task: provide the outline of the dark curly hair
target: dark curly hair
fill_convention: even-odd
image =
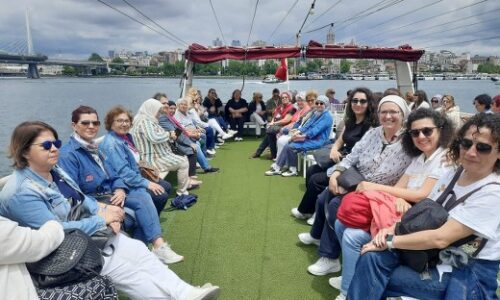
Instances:
[[[414,94],[417,98],[414,105],[416,106],[413,106],[418,108],[423,102],[425,102],[430,105],[429,101],[428,100],[427,94],[422,90],[417,90]]]
[[[478,130],[481,128],[487,128],[491,130],[491,139],[493,142],[493,151],[495,151],[495,144],[496,146],[496,152],[500,151],[500,114],[489,114],[481,113],[475,115],[464,124],[457,133],[456,138],[452,142],[449,149],[450,156],[453,161],[457,164],[459,164],[460,150],[460,140],[464,137],[466,132],[468,131],[471,126],[476,126]],[[498,158],[493,168],[493,172],[500,174],[500,161]]]
[[[413,122],[423,119],[431,119],[435,126],[439,128],[439,142],[438,146],[444,148],[448,147],[453,137],[454,133],[454,129],[451,121],[447,117],[436,111],[431,109],[426,109],[422,108],[412,112],[409,116],[406,123],[406,129],[403,135],[402,140],[402,145],[403,149],[409,156],[414,157],[419,155],[423,152],[416,147],[409,131]]]
[[[347,103],[345,113],[344,121],[346,127],[354,125],[356,123],[356,119],[353,109],[352,111],[351,103],[352,99],[356,93],[361,93],[365,94],[368,101],[368,104],[363,123],[372,125],[370,127],[374,127],[378,126],[377,107],[374,100],[373,95],[370,89],[363,87],[359,87],[352,90],[351,91],[347,99]]]

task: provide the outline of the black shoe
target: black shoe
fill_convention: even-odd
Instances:
[[[220,170],[219,168],[212,167],[210,168],[206,169],[205,168],[204,173],[215,173],[219,171]]]
[[[260,157],[260,154],[256,153],[255,153],[251,155],[250,158],[250,159],[254,159]]]

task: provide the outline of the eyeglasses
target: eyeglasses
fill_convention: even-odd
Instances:
[[[129,119],[118,119],[113,121],[117,122],[115,123],[122,124],[129,124],[131,123]]]
[[[483,154],[488,154],[492,152],[493,146],[489,144],[485,143],[477,142],[479,143],[475,143],[475,146],[477,152]],[[463,138],[459,140],[459,142],[460,146],[465,150],[469,150],[474,144],[474,142],[469,139]]]
[[[400,111],[390,110],[386,111],[381,111],[377,112],[382,116],[387,115],[393,116],[392,117],[400,114]]]
[[[50,150],[52,147],[53,144],[58,150],[62,145],[62,144],[61,140],[57,140],[51,141],[48,140],[40,143],[35,143],[31,145],[40,145],[42,146],[44,150]]]
[[[352,104],[361,105],[367,104],[368,102],[368,100],[366,99],[361,99],[353,98],[351,101]]]
[[[434,130],[435,129],[439,127],[423,127],[425,128],[407,130],[409,131],[407,132],[414,138],[416,138],[420,136],[420,132],[421,133],[426,137],[428,137],[432,135]]]
[[[309,102],[313,102],[316,100],[314,99],[308,99],[305,101]]]
[[[319,102],[315,102],[316,105],[325,105],[325,103],[323,102],[317,101]]]
[[[100,126],[101,122],[99,121],[93,121],[83,120],[85,121],[81,121],[78,123],[84,126],[90,126],[91,123],[94,127]]]

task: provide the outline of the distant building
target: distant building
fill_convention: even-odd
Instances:
[[[262,40],[256,40],[258,41],[254,41],[252,44],[252,46],[258,47],[262,47],[266,46],[266,42]]]
[[[335,43],[335,35],[333,31],[333,29],[331,26],[327,34],[326,39],[326,44],[329,45],[334,45]]]
[[[239,47],[241,46],[241,42],[238,40],[232,40],[231,45],[231,46],[235,47]]]
[[[214,41],[213,39],[212,45],[215,47],[222,47],[223,45],[222,41],[217,37]]]
[[[113,50],[109,50],[108,53],[108,57],[112,59],[113,58],[115,57],[115,51]]]

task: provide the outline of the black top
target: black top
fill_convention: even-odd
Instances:
[[[256,111],[256,107],[257,105],[256,101],[252,100],[249,104],[248,106],[247,119],[248,121],[252,113]],[[262,101],[259,103],[263,112],[266,112],[266,106],[264,102]],[[267,120],[267,117],[265,113],[263,116],[264,121],[265,120]]]
[[[220,109],[223,105],[221,100],[218,98],[213,102],[207,97],[206,96],[202,104],[206,109],[208,113],[209,118],[217,117],[219,114]],[[212,107],[212,112],[211,110]]]
[[[358,124],[353,124],[345,127],[345,129],[342,138],[344,142],[344,146],[339,151],[345,155],[351,152],[354,146],[363,136],[370,128],[370,124],[366,122],[362,122]]]
[[[241,98],[240,97],[239,101],[233,100],[235,99],[230,99],[226,104],[225,108],[226,118],[229,119],[230,117],[229,108],[235,109],[235,110],[248,107],[247,101],[245,99]]]

